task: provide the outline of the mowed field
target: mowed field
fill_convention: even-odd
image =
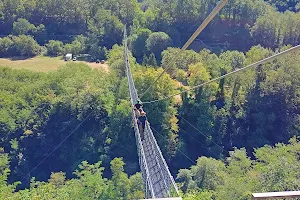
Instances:
[[[62,59],[62,57],[49,57],[39,56],[37,57],[25,59],[12,59],[0,58],[0,66],[6,66],[15,69],[25,69],[35,71],[44,72],[56,70],[61,66],[65,65],[67,63],[74,62],[72,61],[67,61],[67,62]],[[98,69],[101,70],[108,72],[108,65],[104,63],[105,64],[97,63],[92,63],[81,61],[76,61],[73,63],[82,63],[86,64],[92,68]]]

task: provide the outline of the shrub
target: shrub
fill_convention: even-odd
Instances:
[[[51,40],[46,44],[47,51],[47,55],[52,56],[57,56],[62,54],[64,50],[64,46],[62,42],[61,41]]]
[[[15,36],[12,37],[13,44],[12,51],[12,55],[15,56],[35,56],[41,53],[41,48],[38,44],[33,38],[34,37],[23,35],[21,35],[17,37]]]
[[[9,56],[11,50],[13,46],[13,42],[14,43],[11,39],[12,38],[6,37],[2,38],[0,38],[0,57],[5,57]]]

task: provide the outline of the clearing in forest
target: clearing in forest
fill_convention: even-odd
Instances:
[[[98,63],[93,63],[82,61],[65,61],[60,57],[50,57],[38,56],[38,57],[23,59],[13,59],[15,58],[8,59],[4,58],[0,58],[0,66],[5,66],[10,67],[14,69],[25,69],[35,71],[44,72],[56,70],[61,66],[62,66],[70,62],[78,63],[82,63],[86,64],[92,68],[103,70],[107,72],[108,72],[108,66],[105,62],[104,64]]]

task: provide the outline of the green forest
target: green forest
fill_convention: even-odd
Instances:
[[[130,53],[129,62],[138,93],[145,91],[168,66],[167,71],[141,100],[146,102],[171,95],[234,71],[285,50],[300,43],[300,0],[229,0],[227,4],[192,44],[190,48],[179,55],[180,49],[217,4],[218,0],[68,0],[0,0],[0,58],[30,58],[41,55],[52,57],[62,56],[67,53],[92,55],[92,60],[105,59],[109,67],[108,73],[81,63],[69,62],[52,72],[37,72],[26,70],[14,70],[0,64],[0,199],[104,199],[144,199],[144,191],[132,122],[131,107],[124,61],[123,32],[126,25]],[[272,61],[233,75],[178,96],[154,103],[144,105],[151,127],[184,200],[250,200],[252,192],[270,192],[300,189],[300,50],[292,53],[279,57]]]

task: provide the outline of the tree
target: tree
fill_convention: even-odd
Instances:
[[[9,161],[9,157],[7,153],[4,153],[4,148],[0,147],[0,193],[1,197],[2,197],[7,199],[11,197],[16,188],[19,183],[20,182],[15,182],[15,183],[11,185],[7,183],[8,179],[9,176],[11,171],[9,167],[10,162]]]
[[[129,39],[129,45],[131,46],[133,55],[137,58],[142,58],[142,57],[146,52],[146,41],[149,37],[152,32],[151,30],[147,29],[139,29],[137,33],[137,34],[132,35]]]
[[[289,144],[285,145],[281,143],[276,144],[274,147],[268,146],[267,145],[261,148],[255,150],[255,154],[256,160],[254,167],[254,169],[260,173],[260,180],[259,180],[261,188],[259,189],[266,191],[272,191],[276,190],[280,191],[291,190],[297,190],[300,186],[299,180],[300,174],[299,170],[296,169],[300,167],[299,159],[298,161],[297,155],[300,149],[300,142],[294,137],[289,140]],[[279,177],[280,181],[277,181]]]
[[[9,57],[12,50],[13,45],[14,43],[11,39],[10,37],[2,37],[4,38],[0,38],[0,56],[3,57]]]
[[[191,172],[194,179],[196,185],[201,188],[203,189],[212,190],[216,189],[218,185],[222,184],[224,180],[224,176],[225,166],[222,162],[211,158],[202,157],[197,160],[197,165],[191,167]]]
[[[123,158],[116,158],[111,161],[111,163],[112,179],[112,181],[116,190],[116,193],[118,197],[121,197],[121,199],[127,199],[129,195],[130,187],[130,181],[126,173],[124,173],[124,169],[123,167],[125,164],[122,159]]]
[[[141,173],[137,173],[133,175],[129,178],[131,185],[130,193],[129,195],[129,199],[143,199],[145,196],[143,190],[144,192],[144,184],[142,179],[142,175]]]
[[[64,47],[64,52],[65,54],[70,53],[71,53],[75,55],[79,54],[81,50],[81,45],[78,41],[74,41],[70,44],[66,44]]]
[[[88,39],[88,38],[82,35],[79,35],[75,37],[74,41],[78,42],[78,44],[79,42],[81,47],[80,49],[80,53],[85,53],[87,51]]]
[[[224,61],[225,66],[229,68],[229,70],[231,70],[233,71],[244,66],[245,59],[245,55],[241,52],[235,51],[226,51],[220,55],[220,59],[223,61]]]
[[[49,183],[53,183],[51,184],[55,185],[56,188],[60,188],[61,187],[65,184],[66,181],[66,177],[65,173],[61,172],[54,173],[52,172],[50,176]]]
[[[282,1],[279,0],[265,0],[268,2],[272,5],[276,7],[279,10],[277,11],[283,12],[287,10],[294,11],[294,12],[297,11],[297,4],[299,4],[300,2],[299,0]]]
[[[94,19],[90,19],[88,28],[91,34],[97,35],[99,37],[101,46],[107,46],[105,47],[110,48],[115,44],[120,44],[122,40],[123,34],[123,25],[120,21],[116,16],[112,14],[110,10],[100,9],[99,9],[97,13],[93,18]]]
[[[148,62],[148,58],[146,54],[143,55],[143,60],[142,65],[145,66],[146,66],[149,61]]]
[[[121,0],[109,0],[104,2],[104,9],[111,10],[112,14],[118,17],[123,24],[132,25],[134,19],[138,18],[142,16],[138,1],[136,0],[130,0],[125,2]]]
[[[41,48],[37,43],[31,36],[21,35],[20,36],[16,36],[0,38],[0,56],[6,57],[19,56],[29,56],[29,57],[38,55],[41,51]]]
[[[108,197],[113,191],[110,191],[114,188],[109,188],[108,183],[102,176],[103,174],[104,169],[105,168],[101,167],[101,162],[98,162],[94,164],[89,164],[88,162],[84,161],[79,165],[79,170],[76,170],[74,173],[79,179],[82,184],[83,184],[83,188],[81,188],[82,197],[84,198],[86,197],[89,199],[104,199]],[[72,185],[71,187],[68,189],[72,189]],[[78,193],[76,192],[77,193],[72,193],[74,194]]]
[[[179,55],[180,48],[171,48],[171,47],[162,52],[162,65],[164,68],[168,67],[168,73],[172,75],[172,77],[175,73],[176,69],[181,69],[187,71],[190,64],[195,64],[197,63],[209,59],[202,59],[200,54],[192,50],[186,50],[184,51]]]
[[[156,67],[157,65],[157,63],[154,53],[151,53],[149,56],[148,61],[148,65],[151,66]]]
[[[188,82],[190,86],[195,86],[200,84],[206,81],[208,81],[211,77],[205,67],[204,67],[202,63],[195,63],[197,64],[193,64],[189,65],[189,71],[191,75],[190,76],[188,79]]]
[[[47,50],[47,54],[51,56],[57,56],[62,54],[64,49],[64,46],[62,42],[60,41],[50,40],[46,46]]]
[[[37,26],[36,25],[35,29],[34,29],[32,34],[39,44],[41,45],[45,44],[45,41],[46,43],[48,37],[47,34],[46,28],[45,25],[41,24]]]
[[[190,189],[194,187],[194,183],[192,179],[192,175],[190,170],[186,169],[180,169],[177,175],[177,178],[176,178],[181,184],[182,182],[181,186],[181,190],[185,193]]]
[[[15,35],[25,35],[29,33],[29,32],[33,32],[35,30],[35,26],[26,20],[27,19],[20,18],[15,22],[13,24],[13,29],[12,33]]]
[[[33,38],[34,37],[23,35],[17,36],[19,37],[13,36],[12,38],[13,44],[14,42],[12,49],[12,54],[16,56],[29,56],[29,57],[38,55],[41,51],[41,47],[38,44]]]
[[[70,44],[66,44],[64,48],[64,53],[71,53],[75,55],[82,53],[87,53],[85,52],[89,49],[87,48],[92,48],[90,47],[97,44],[90,42],[91,38],[84,37],[83,35],[78,35],[80,36],[76,36],[74,40]],[[98,41],[97,39],[96,41]],[[93,44],[90,44],[91,43]],[[92,46],[89,46],[90,45]]]
[[[161,61],[162,56],[161,55],[162,51],[166,49],[171,45],[171,39],[166,33],[162,32],[153,32],[146,41],[146,45],[147,51],[154,54],[157,59],[158,63],[162,62]]]
[[[112,93],[107,90],[110,86],[110,81],[105,80],[106,73],[94,71],[88,66],[81,64],[70,63],[69,66],[62,67],[56,72],[51,74],[36,73],[28,71],[11,71],[1,67],[0,90],[0,96],[2,104],[0,111],[0,123],[3,124],[0,128],[1,145],[5,143],[11,152],[12,163],[21,163],[12,167],[15,173],[12,177],[23,176],[26,172],[27,167],[31,168],[41,158],[41,154],[30,154],[35,149],[40,149],[42,154],[46,154],[48,150],[58,143],[77,126],[79,121],[81,121],[93,110],[91,115],[87,121],[81,125],[79,132],[75,132],[58,152],[53,157],[49,158],[49,162],[53,163],[51,171],[64,171],[68,176],[74,169],[74,163],[80,162],[84,159],[103,158],[104,165],[108,167],[110,146],[107,129],[108,129],[107,114],[112,107],[113,99]],[[39,180],[47,180],[50,173],[47,168],[41,167],[34,175]],[[20,137],[15,137],[19,143],[19,147],[17,153],[13,153],[16,145],[10,146],[11,139],[10,134],[17,131],[21,133]],[[23,106],[20,112],[19,107],[10,108],[10,104],[18,104]],[[16,93],[8,92],[17,89],[14,87],[24,88]],[[47,144],[48,148],[41,148]],[[49,165],[47,161],[42,165]],[[30,180],[26,179],[24,185]],[[62,98],[59,104],[58,98]],[[103,106],[106,105],[108,110]],[[74,142],[77,143],[74,147]]]
[[[266,99],[264,103],[265,103],[265,107],[261,109],[266,109],[263,113],[267,114],[268,113],[271,115],[274,122],[273,126],[269,127],[270,131],[267,138],[272,138],[271,141],[276,142],[286,141],[291,137],[299,132],[299,127],[296,125],[299,124],[299,118],[294,114],[282,114],[285,113],[297,113],[299,108],[299,98],[296,94],[299,92],[299,88],[293,86],[299,84],[299,79],[300,71],[297,63],[300,61],[299,56],[299,52],[295,52],[297,53],[281,57],[279,60],[272,65],[272,69],[266,73],[265,79],[260,88]],[[276,110],[268,111],[267,107],[276,107]],[[276,131],[277,132],[276,136],[272,134]],[[287,47],[281,49],[282,52]]]
[[[176,75],[175,73],[176,80],[184,84],[186,84],[188,74],[183,70],[182,69],[178,69],[177,71],[176,69]]]
[[[212,194],[215,199],[220,200],[239,199],[237,200],[250,199],[251,197],[251,193],[266,191],[275,191],[296,190],[299,186],[299,181],[296,181],[300,174],[298,168],[299,162],[295,161],[297,158],[296,152],[300,149],[299,140],[298,142],[294,136],[287,145],[281,144],[277,144],[273,147],[269,146],[265,146],[255,150],[255,159],[252,160],[248,157],[245,149],[235,149],[229,152],[229,157],[223,162],[212,159],[211,158],[201,157],[197,160],[197,164],[190,167],[190,169],[184,169],[180,170],[177,177],[181,185],[187,187],[188,189],[184,191],[186,199],[211,199]],[[279,177],[281,181],[277,181]]]
[[[260,44],[265,47],[269,47],[273,48],[278,47],[285,45],[291,44],[296,46],[299,42],[300,31],[298,29],[294,29],[294,27],[298,27],[300,23],[300,16],[297,14],[289,11],[282,13],[269,9],[265,14],[259,17],[256,21],[254,25],[251,29],[251,33],[253,38],[257,44]]]
[[[106,48],[107,47],[103,47],[96,45],[98,44],[93,44],[95,45],[90,46],[89,53],[94,59],[106,59],[107,57],[108,52]]]
[[[204,190],[204,191],[197,189],[193,190],[192,190],[185,194],[183,197],[184,200],[209,200],[213,199],[213,191],[208,191]]]

